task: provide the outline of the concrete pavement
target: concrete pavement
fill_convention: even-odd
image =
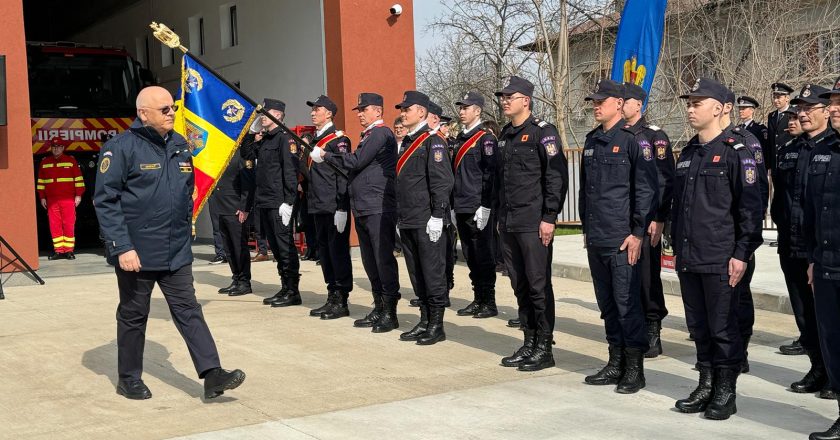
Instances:
[[[214,401],[201,401],[201,384],[159,291],[154,294],[148,330],[144,379],[155,396],[149,401],[129,401],[114,393],[116,359],[114,311],[117,303],[115,278],[110,268],[98,275],[49,277],[45,286],[7,286],[7,300],[0,302],[0,365],[4,366],[0,389],[0,438],[63,438],[169,438],[181,436],[198,439],[267,438],[644,438],[803,438],[808,432],[825,429],[837,416],[837,403],[785,391],[786,386],[805,374],[807,359],[776,354],[776,347],[794,337],[795,329],[791,315],[758,310],[751,354],[752,373],[739,380],[738,414],[727,422],[715,422],[671,410],[674,400],[686,396],[696,383],[693,345],[687,341],[682,306],[677,296],[666,297],[671,314],[664,322],[665,356],[646,362],[648,388],[633,396],[616,395],[610,387],[589,387],[581,381],[605,362],[606,346],[591,284],[555,276],[553,280],[557,295],[556,368],[526,374],[498,366],[499,359],[517,349],[522,333],[504,325],[515,313],[515,304],[507,277],[497,283],[501,313],[498,318],[478,320],[446,312],[447,341],[427,348],[398,341],[398,333],[375,334],[352,327],[352,320],[369,311],[369,286],[358,258],[354,258],[355,291],[351,294],[351,318],[324,322],[307,314],[326,300],[318,266],[302,261],[304,306],[276,310],[261,305],[261,299],[276,292],[277,275],[272,263],[254,264],[255,295],[232,298],[214,292],[228,282],[227,266],[211,266],[200,260],[194,263],[197,293],[226,368],[243,368],[249,376],[243,386]],[[452,310],[465,306],[470,296],[466,267],[458,265]],[[400,302],[401,332],[417,323],[418,311]],[[412,297],[404,264],[400,261],[403,298]]]

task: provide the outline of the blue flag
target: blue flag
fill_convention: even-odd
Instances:
[[[611,79],[620,83],[629,82],[641,86],[649,93],[652,86],[655,73],[659,58],[664,29],[664,23],[667,0],[627,0],[624,7],[618,31],[614,54]]]

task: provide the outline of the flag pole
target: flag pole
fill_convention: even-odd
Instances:
[[[311,153],[313,150],[311,146],[290,129],[281,121],[266,110],[259,104],[226,79],[212,68],[200,59],[196,57],[190,57],[204,68],[213,73],[219,80],[232,89],[237,90],[240,95],[251,105],[255,107],[257,113],[261,114],[276,124],[280,128],[285,131],[303,148],[306,153]],[[186,55],[189,51],[185,46],[181,45],[179,36],[164,24],[160,23],[152,22],[149,27],[153,30],[153,35],[162,43],[173,49],[179,49]],[[348,176],[343,170],[331,162],[325,161],[325,163],[347,180]]]

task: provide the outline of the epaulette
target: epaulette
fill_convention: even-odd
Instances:
[[[548,122],[543,120],[541,120],[538,118],[534,118],[533,123],[538,126],[542,128],[546,127],[548,124]]]
[[[344,132],[341,130],[336,130],[335,133],[338,139],[339,138],[345,136]]]
[[[727,137],[729,138],[725,138],[723,142],[727,145],[731,147],[736,151],[745,148],[744,144],[739,142],[734,138],[732,137]]]
[[[661,131],[661,128],[655,125],[651,124],[650,124],[645,127],[654,131]]]

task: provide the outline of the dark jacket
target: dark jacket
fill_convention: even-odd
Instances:
[[[185,138],[171,131],[165,140],[154,130],[144,126],[136,119],[129,129],[106,142],[100,155],[99,172],[95,185],[94,204],[106,248],[106,256],[110,264],[118,265],[118,256],[130,250],[135,250],[139,257],[142,271],[173,271],[192,263],[191,240],[191,222],[193,207],[194,180],[191,152]]]
[[[655,158],[658,181],[658,200],[656,212],[653,221],[665,223],[670,218],[673,199],[673,184],[675,169],[675,160],[670,140],[668,136],[661,128],[647,123],[643,117],[636,124],[625,128],[633,132],[637,143],[641,145],[650,146]]]
[[[752,132],[747,130],[742,126],[738,126],[730,125],[724,132],[725,136],[734,138],[736,142],[745,145],[752,154],[756,162],[757,180],[761,194],[763,211],[762,219],[769,205],[769,180],[766,165],[767,157],[762,143]]]
[[[778,233],[778,254],[790,257],[804,259],[808,257],[806,240],[804,235],[805,207],[806,190],[811,153],[815,144],[802,137],[792,139],[779,150],[776,171],[773,177],[774,187],[773,199],[770,212],[772,220],[776,224]]]
[[[225,170],[217,182],[213,192],[209,199],[209,207],[211,215],[236,215],[237,211],[248,212],[252,209],[254,197],[255,177],[253,161],[246,161],[238,154],[234,154]]]
[[[762,153],[765,170],[774,168],[776,164],[776,159],[778,147],[769,139],[769,132],[768,127],[758,122],[753,120],[748,126],[742,123],[737,126],[739,128],[752,134],[755,139],[759,142],[760,148]]]
[[[255,204],[256,208],[278,208],[284,203],[293,206],[297,198],[298,174],[298,146],[292,138],[278,127],[268,133],[255,145],[256,159],[256,187]]]
[[[306,195],[308,214],[334,214],[337,210],[350,211],[350,199],[348,181],[336,171],[329,163],[316,163],[306,155],[305,164],[302,168],[307,182]],[[335,127],[331,126],[319,137],[313,138],[312,146],[318,145],[327,152],[344,154],[351,151],[350,140],[340,131],[336,131]],[[335,133],[335,138],[321,145],[321,141]]]
[[[776,160],[779,148],[787,143],[792,137],[787,131],[789,116],[788,114],[780,114],[778,110],[775,110],[768,114],[767,122],[767,141],[769,146],[773,147],[773,154],[767,154],[767,169],[772,172],[775,171]]]
[[[496,172],[496,162],[498,155],[497,139],[489,132],[483,130],[480,124],[468,133],[461,132],[456,139],[452,156],[454,175],[453,208],[456,213],[475,213],[479,207],[492,208],[493,204]],[[462,152],[465,143],[475,136],[478,136],[479,132],[483,133],[469,149]]]
[[[814,145],[809,164],[804,226],[809,263],[815,263],[814,276],[825,279],[840,280],[840,200],[840,154],[840,137],[829,127],[825,132],[807,141]]]
[[[433,217],[442,219],[444,225],[450,224],[450,198],[454,180],[449,154],[445,141],[435,132],[425,126],[416,132],[404,138],[402,151],[398,159],[396,184],[397,188],[398,226],[402,229],[425,228],[429,219]],[[411,147],[415,141],[426,133],[430,134],[413,151]]]
[[[522,125],[515,127],[510,123],[505,125],[499,137],[499,154],[497,168],[499,227],[501,231],[514,232],[537,232],[541,222],[555,224],[557,216],[563,208],[568,190],[568,165],[558,133],[554,126],[531,115]]]
[[[706,144],[701,144],[697,137],[692,138],[682,152],[676,166],[671,230],[677,271],[727,275],[729,259],[733,258],[746,262],[762,242],[762,212],[761,195],[757,181],[757,166],[752,153],[741,143],[723,133]]]
[[[395,169],[397,158],[397,150],[396,139],[389,128],[381,124],[372,127],[361,134],[361,140],[354,152],[334,152],[325,154],[325,160],[348,170],[350,180],[349,187],[350,200],[354,216],[359,217],[396,211]]]
[[[634,133],[620,123],[606,131],[600,126],[587,134],[581,166],[579,210],[588,247],[611,248],[618,249],[626,238],[631,234],[640,238],[644,236],[657,208],[658,196],[658,187],[653,147],[647,140],[637,141]]]

